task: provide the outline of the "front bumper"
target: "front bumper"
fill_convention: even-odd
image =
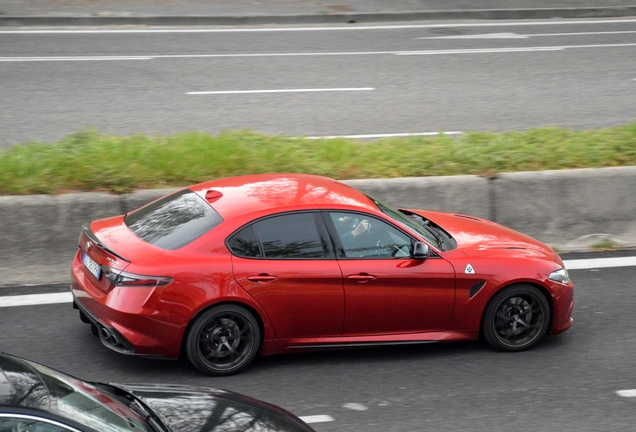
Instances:
[[[573,320],[571,316],[573,312],[574,302],[574,286],[571,280],[567,285],[562,284],[553,281],[549,281],[553,299],[554,307],[554,321],[551,334],[555,335],[564,332],[572,326]]]

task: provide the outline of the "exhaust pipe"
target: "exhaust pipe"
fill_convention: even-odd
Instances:
[[[120,345],[120,343],[116,334],[105,327],[101,327],[100,330],[100,334],[103,339],[116,346]]]

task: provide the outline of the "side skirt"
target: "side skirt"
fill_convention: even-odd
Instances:
[[[432,332],[397,334],[364,336],[338,336],[311,338],[281,339],[265,340],[261,354],[263,356],[302,351],[355,348],[426,344],[440,342],[463,341],[478,340],[479,333],[475,331],[436,331]]]
[[[436,343],[440,341],[429,340],[427,341],[411,341],[375,342],[344,343],[336,344],[325,344],[305,345],[289,346],[284,348],[288,350],[305,349],[342,349],[351,348],[374,347],[386,346],[401,345],[412,345]]]

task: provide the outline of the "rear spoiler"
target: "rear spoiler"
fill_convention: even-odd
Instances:
[[[83,223],[82,226],[82,231],[93,243],[97,245],[104,250],[122,260],[130,263],[131,261],[125,258],[119,254],[104,245],[95,235],[89,228],[90,223]]]

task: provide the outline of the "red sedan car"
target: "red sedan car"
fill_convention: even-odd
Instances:
[[[475,340],[481,337],[496,349],[515,352],[532,347],[547,334],[559,334],[572,326],[573,286],[561,259],[552,249],[534,239],[487,220],[465,215],[419,210],[396,210],[340,182],[313,175],[270,174],[228,178],[202,183],[166,196],[125,215],[94,221],[81,230],[78,252],[72,265],[72,294],[82,320],[90,324],[105,346],[125,354],[177,358],[183,353],[202,373],[224,376],[244,369],[257,355],[269,355],[310,349]]]

